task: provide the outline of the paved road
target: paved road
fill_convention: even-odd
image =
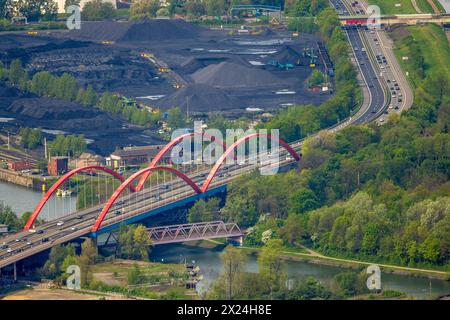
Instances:
[[[446,13],[450,13],[450,0],[438,0],[441,4],[444,9],[445,9]]]
[[[0,267],[8,265],[15,261],[22,259],[61,243],[71,240],[89,233],[94,222],[102,208],[102,204],[64,217],[57,221],[48,222],[34,229],[34,233],[23,231],[2,239],[7,247],[0,250]],[[365,39],[366,35],[361,30],[348,30],[347,35],[353,51],[355,61],[358,65],[361,76],[367,87],[368,91],[367,100],[357,114],[342,125],[335,128],[337,130],[349,124],[359,124],[381,117],[386,105],[386,96],[381,80],[382,72],[378,75],[376,62],[372,44]],[[115,204],[101,227],[106,227],[112,225],[178,200],[194,195],[194,191],[182,182],[176,180],[167,184],[169,188],[161,190],[161,185],[146,189],[138,194],[131,194],[122,198],[122,202]],[[216,178],[211,185],[212,189],[226,184],[237,176],[255,169],[257,165],[247,164],[242,166],[236,165],[231,165]],[[349,14],[347,7],[339,0],[331,0],[337,10],[341,10],[345,14]],[[281,153],[281,166],[288,165],[293,162],[284,150]],[[204,180],[207,172],[197,172],[192,175],[195,182]],[[300,152],[301,142],[291,144],[296,150]]]
[[[79,211],[63,217],[58,220],[47,222],[29,231],[23,231],[1,238],[1,245],[7,246],[0,250],[0,268],[57,245],[77,238],[89,234],[94,223],[103,207],[102,204],[88,209]],[[160,185],[147,188],[138,193],[131,193],[123,197],[112,207],[102,225],[103,228],[113,225],[152,210],[194,195],[195,193],[190,186],[177,179],[166,183],[164,188]],[[225,185],[238,176],[253,171],[262,164],[251,164],[248,158],[246,164],[223,165],[209,189],[213,189]],[[292,164],[295,160],[284,150],[280,150],[279,166],[283,167]],[[207,176],[208,170],[194,172],[190,175],[196,183],[203,181]],[[299,153],[302,142],[295,142],[290,145]],[[263,163],[262,167],[271,167]]]
[[[391,101],[393,102],[387,112],[397,112],[396,106],[399,113],[412,107],[414,95],[410,84],[396,57],[393,49],[394,45],[393,41],[383,29],[378,29],[374,31],[373,39],[377,38],[379,47],[373,51],[377,54],[382,55],[387,59],[386,68],[387,73],[384,79],[387,87],[391,90],[394,79],[401,89],[396,91],[397,97],[393,97],[391,92]],[[359,0],[359,6],[365,11],[367,11],[368,4],[367,0]],[[370,39],[370,35],[366,35],[371,43],[374,43]],[[398,102],[399,98],[401,98],[402,102]]]

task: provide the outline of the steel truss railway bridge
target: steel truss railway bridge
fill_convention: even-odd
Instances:
[[[164,244],[180,243],[190,241],[196,241],[201,240],[222,238],[235,239],[240,243],[244,234],[236,223],[219,221],[211,221],[205,222],[152,227],[147,229],[152,242],[152,246]],[[117,232],[110,232],[104,242],[97,244],[104,245],[114,244],[117,242],[118,238]]]
[[[155,215],[225,191],[229,182],[242,175],[253,171],[258,168],[269,170],[287,167],[299,160],[301,142],[288,143],[270,134],[262,133],[252,133],[238,139],[228,147],[224,143],[209,136],[205,140],[222,151],[216,162],[209,167],[202,164],[195,168],[189,164],[182,165],[179,169],[175,164],[160,164],[174,148],[189,143],[198,136],[203,140],[207,135],[203,133],[187,133],[173,140],[163,147],[148,166],[126,177],[109,168],[101,166],[88,166],[77,168],[60,177],[44,195],[35,208],[22,231],[0,239],[0,243],[4,243],[4,248],[0,250],[0,268],[13,264],[23,259],[48,249],[56,245],[87,236],[95,238],[102,234],[111,232],[122,224],[131,224]],[[87,195],[85,190],[84,198],[98,199],[96,205],[62,215],[53,214],[53,220],[39,224],[39,218],[52,202],[59,190],[68,185],[73,187],[80,177],[95,183]],[[184,227],[176,226],[177,230],[170,229],[151,229],[150,234],[163,236],[155,242],[166,243],[181,240],[184,234],[190,234],[192,239],[200,239],[198,233],[203,229],[203,238],[215,238],[211,230],[216,230],[219,237],[236,237],[242,234],[237,226],[214,222],[206,225],[198,225],[190,226],[190,232]],[[276,142],[280,147],[269,156],[277,158],[276,167],[272,161],[260,162],[259,159],[271,153],[266,150],[254,156],[245,156],[237,163],[237,150],[261,138],[265,138],[271,141],[272,147]],[[110,193],[104,191],[105,187],[100,188],[99,181],[111,181],[105,188],[110,188]],[[173,230],[177,235],[176,239],[168,240]],[[78,190],[77,194],[81,195],[84,191]],[[118,181],[113,185],[112,180]],[[231,231],[227,236],[226,230]]]

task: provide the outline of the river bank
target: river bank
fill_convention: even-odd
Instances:
[[[224,241],[209,240],[173,245],[158,246],[153,249],[151,255],[151,260],[167,263],[178,263],[182,261],[194,262],[200,266],[204,279],[198,286],[200,293],[207,290],[219,275],[222,269],[220,254],[225,247]],[[382,285],[384,290],[392,290],[404,293],[412,299],[436,299],[450,293],[450,282],[438,276],[412,272],[399,269],[380,266],[382,273]],[[285,261],[285,270],[290,278],[299,278],[314,277],[326,285],[330,286],[335,275],[350,270],[361,270],[367,265],[372,263],[355,261],[347,262],[337,261],[332,258],[315,257],[310,254],[303,254],[288,252],[282,252],[282,257]],[[255,248],[240,247],[247,252],[246,272],[258,272],[257,256],[259,250]]]
[[[46,178],[41,176],[33,175],[26,173],[27,174],[6,169],[0,169],[0,180],[8,183],[17,185],[39,191],[42,190],[42,186],[44,185],[48,186],[48,182],[46,182]]]
[[[284,251],[281,252],[281,259],[288,261],[302,261],[307,263],[351,269],[361,269],[361,267],[375,264],[379,266],[383,273],[406,276],[422,277],[430,279],[449,281],[450,279],[450,273],[443,271],[399,266],[379,263],[347,259],[333,257],[324,255],[303,246],[300,250],[304,252]],[[224,245],[224,242],[213,240],[207,240],[203,243],[198,243],[197,245],[204,248],[211,248],[211,245],[207,246],[207,242],[214,245]],[[241,246],[240,248],[245,250],[250,254],[257,255],[260,250],[258,247],[249,247]]]
[[[11,208],[16,214],[20,218],[24,212],[32,212],[41,199],[43,195],[42,191],[38,191],[30,188],[2,181],[0,181],[0,203]],[[46,205],[41,214],[42,219],[47,221],[56,219],[66,213],[72,212],[76,210],[76,196],[64,197],[58,197],[54,196]]]

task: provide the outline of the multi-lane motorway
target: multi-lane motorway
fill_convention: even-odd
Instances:
[[[5,246],[0,251],[0,268],[47,249],[55,245],[69,241],[90,233],[93,225],[104,205],[99,205],[62,217],[58,220],[44,223],[29,231],[22,231],[1,239],[0,245]],[[161,184],[147,188],[137,193],[131,193],[123,197],[111,208],[107,217],[103,223],[102,228],[108,227],[157,208],[196,195],[191,187],[179,180],[171,180],[162,186]],[[210,191],[227,184],[238,176],[256,169],[261,163],[252,165],[248,158],[245,164],[237,163],[223,166],[211,184]],[[279,154],[279,166],[283,167],[291,164],[294,160],[283,148]],[[194,171],[190,175],[196,183],[202,182],[210,170]],[[296,151],[300,152],[301,141],[291,144]],[[270,167],[269,163],[264,167]]]
[[[399,67],[391,68],[392,55],[386,55],[385,39],[376,31],[356,29],[346,30],[346,32],[360,76],[366,87],[365,101],[360,109],[356,114],[332,130],[338,130],[350,124],[358,124],[368,122],[376,119],[379,123],[385,121],[386,112],[399,112],[408,106],[412,101],[408,91],[402,94],[405,80],[398,77]],[[58,220],[45,223],[30,231],[22,231],[4,238],[0,238],[0,268],[62,243],[72,240],[90,233],[93,224],[104,205],[99,205],[63,217]],[[121,198],[111,209],[102,225],[102,229],[174,202],[194,196],[195,192],[183,182],[178,180],[172,180],[163,187],[160,185],[149,187],[138,193],[131,193]],[[236,164],[225,166],[211,184],[211,189],[218,188],[226,184],[236,177],[254,170],[258,165],[247,163],[242,165]],[[345,15],[353,14],[351,6],[340,0],[330,0],[331,4]],[[294,160],[284,149],[280,153],[280,166],[290,165]],[[197,183],[203,181],[209,171],[195,171],[188,175]],[[290,144],[299,153],[302,141]]]

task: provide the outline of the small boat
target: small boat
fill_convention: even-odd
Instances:
[[[71,195],[72,193],[72,191],[70,190],[63,190],[61,194],[62,197],[67,197]]]

